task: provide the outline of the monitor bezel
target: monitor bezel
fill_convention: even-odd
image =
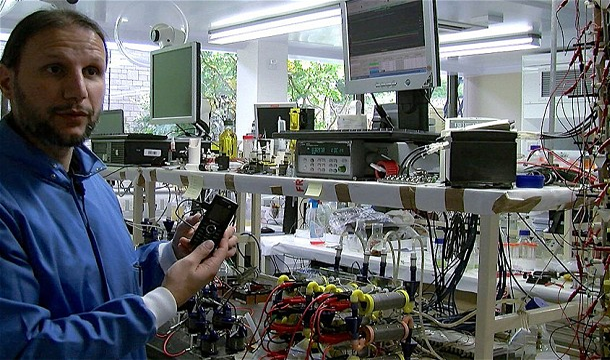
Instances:
[[[391,75],[365,78],[366,79],[352,79],[350,68],[350,58],[347,3],[352,1],[347,1],[341,2],[342,34],[345,77],[345,94],[361,94],[396,91],[427,89],[431,89],[440,85],[440,63],[438,37],[438,30],[436,12],[436,0],[396,0],[397,2],[404,3],[415,1],[421,2],[424,27],[426,61],[430,68],[425,73]],[[384,23],[379,26],[386,26]]]
[[[201,44],[198,42],[190,42],[183,45],[178,45],[170,46],[155,50],[150,53],[150,123],[154,125],[179,124],[196,124],[201,121],[200,106],[201,108]],[[187,48],[191,48],[191,80],[191,92],[192,96],[191,103],[191,114],[186,116],[177,116],[155,117],[154,112],[154,70],[154,57],[160,55],[170,52],[182,50]]]
[[[297,108],[298,104],[295,102],[263,102],[261,103],[254,103],[254,113],[255,125],[254,129],[256,138],[260,138],[259,128],[258,109],[279,108]],[[271,139],[271,134],[268,134],[268,139]],[[290,119],[284,119],[289,123]]]

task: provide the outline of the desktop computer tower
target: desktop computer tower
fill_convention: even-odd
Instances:
[[[168,140],[158,139],[160,140],[152,140],[107,137],[103,138],[97,138],[91,139],[91,149],[102,161],[108,164],[129,165],[162,166],[167,160],[170,144]]]

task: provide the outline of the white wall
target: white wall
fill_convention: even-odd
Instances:
[[[512,120],[519,124],[522,116],[521,106],[522,96],[522,80],[521,73],[511,73],[507,74],[503,74],[476,76],[469,76],[464,78],[464,117],[488,117]]]
[[[237,80],[236,132],[239,139],[251,130],[251,124],[254,119],[254,103],[265,102],[287,102],[287,88],[288,80],[287,69],[288,49],[287,42],[278,42],[259,40],[250,42],[244,49],[238,51]]]

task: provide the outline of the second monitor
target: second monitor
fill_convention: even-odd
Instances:
[[[286,120],[287,130],[290,130],[290,117],[291,109],[299,107],[293,102],[282,102],[270,103],[260,103],[254,104],[255,120],[255,134],[257,138],[262,138],[271,139],[273,133],[278,132],[278,119]],[[314,109],[301,109],[301,118],[299,126],[300,130],[314,130]]]

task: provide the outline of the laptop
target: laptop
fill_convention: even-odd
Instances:
[[[100,115],[99,120],[95,128],[90,137],[92,140],[105,139],[103,140],[114,139],[146,140],[167,140],[167,135],[159,135],[144,133],[125,133],[124,123],[124,113],[122,109],[116,109],[114,110],[104,110]]]

